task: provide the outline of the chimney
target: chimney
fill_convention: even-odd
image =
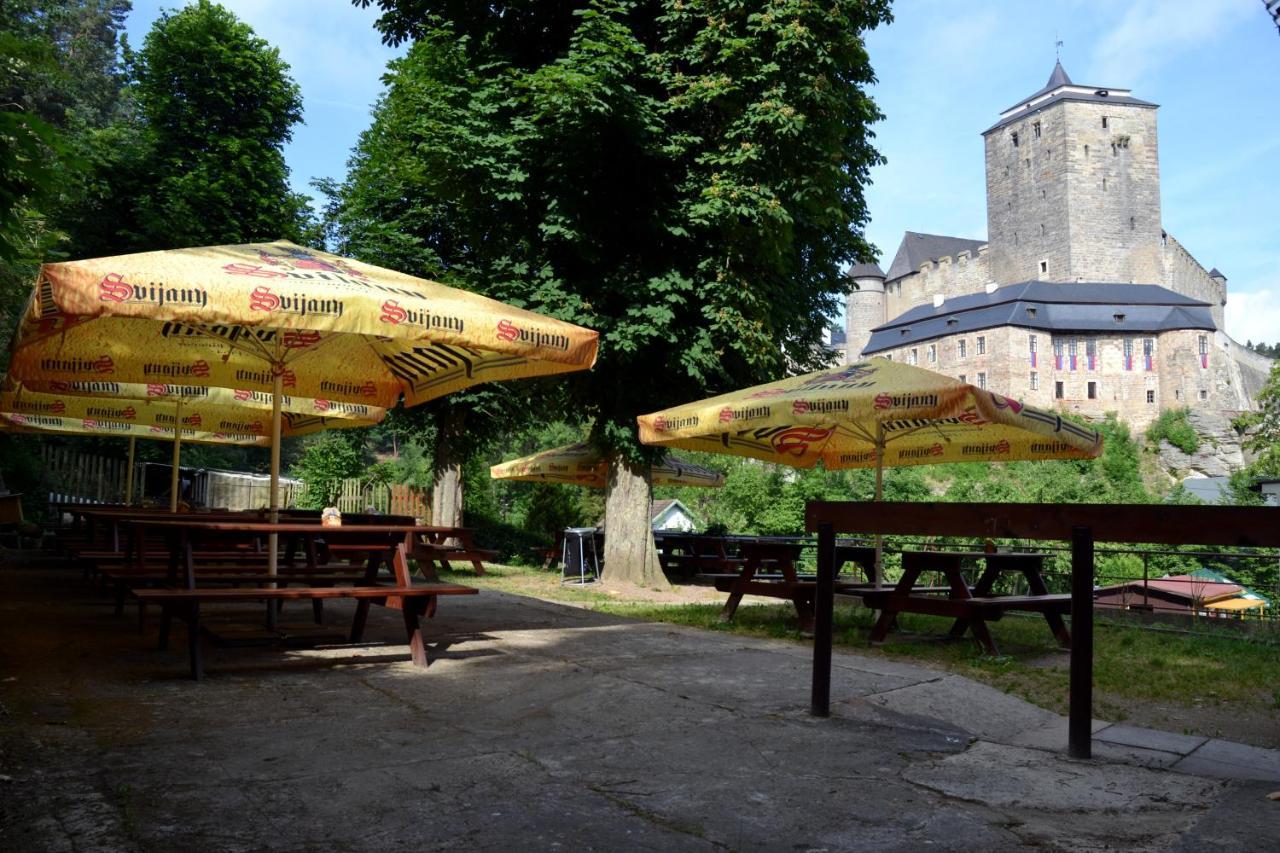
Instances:
[[[943,294],[933,294],[933,306],[936,308],[940,308],[943,304],[945,300]]]
[[[985,286],[985,292],[989,294],[994,292],[998,289],[998,285],[992,281]]]

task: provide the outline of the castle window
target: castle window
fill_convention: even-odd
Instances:
[[[1040,227],[1040,234],[1041,236],[1045,236],[1046,232],[1046,228],[1044,224],[1042,222],[1039,227]]]
[[[1201,334],[1198,338],[1198,348],[1200,359],[1202,369],[1207,369],[1208,365],[1208,354],[1209,350],[1208,341],[1208,337]]]
[[[1131,216],[1129,220],[1130,227],[1131,231],[1135,230],[1136,224],[1136,218]]]
[[[1087,159],[1089,155],[1089,146],[1084,144],[1083,149],[1084,153],[1084,157]]]
[[[1102,187],[1103,191],[1107,191],[1107,179],[1104,177],[1102,180]]]
[[[908,355],[907,363],[911,365],[916,365],[918,361],[918,348],[911,348]]]
[[[1097,344],[1095,339],[1088,339],[1086,342],[1086,358],[1089,371],[1097,369]]]
[[[1153,362],[1154,342],[1154,338],[1143,338],[1144,368],[1147,371],[1152,371],[1154,368]]]
[[[1019,136],[1017,132],[1013,132],[1011,135],[1011,139],[1013,147],[1016,148],[1019,146]]]
[[[961,360],[967,357],[967,339],[961,339],[957,341],[957,348],[958,356]]]
[[[950,317],[945,323],[949,326],[954,326],[958,324],[958,319],[954,317]]]
[[[1031,165],[1028,157],[1026,160],[1025,158],[1025,167],[1029,169]]]
[[[1009,175],[1009,171],[1010,171],[1008,166],[1004,166],[1004,175],[1007,177]]]
[[[1054,392],[1055,399],[1064,399],[1064,383],[1058,380],[1055,384]]]
[[[986,340],[985,336],[978,336],[976,340],[976,350],[977,354],[981,355],[986,353]]]
[[[1146,392],[1146,402],[1149,404],[1154,404],[1155,400],[1155,391],[1149,388]]]
[[[1035,121],[1033,126],[1035,139],[1041,138],[1041,122]]]
[[[1087,382],[1087,395],[1088,399],[1097,399],[1097,382]]]
[[[1181,399],[1181,390],[1179,389],[1175,389],[1175,393],[1174,391],[1176,401],[1180,401]]]
[[[1203,401],[1207,400],[1207,390],[1203,389],[1199,391],[1199,400]]]
[[[1027,318],[1035,318],[1037,314],[1037,308],[1033,307],[1027,307],[1025,310]],[[1034,336],[1031,336],[1033,344],[1032,351],[1034,351]]]
[[[1053,345],[1055,364],[1055,369],[1059,370],[1063,369],[1063,342],[1060,340],[1054,340]]]
[[[986,389],[986,372],[979,372],[977,375],[977,387],[980,389]]]
[[[1047,197],[1047,191],[1044,189],[1042,189],[1042,199]]]
[[[1126,315],[1123,313],[1117,313],[1113,315],[1114,322],[1119,323],[1123,323],[1125,319]]]
[[[1133,339],[1127,337],[1123,342],[1124,364],[1125,371],[1133,371]],[[1118,315],[1122,317],[1123,315]]]
[[[1104,130],[1108,127],[1108,117],[1104,115],[1101,119],[1101,125]]]
[[[967,377],[966,374],[959,374],[958,379],[961,383],[965,383],[967,381]]]
[[[1040,273],[1047,273],[1048,269],[1048,264],[1047,260],[1040,260],[1039,265]]]
[[[1036,367],[1038,360],[1038,342],[1037,335],[1032,334],[1028,336],[1028,344],[1030,363],[1032,367]],[[1035,377],[1034,371],[1031,376]],[[1027,309],[1030,311],[1034,309]]]
[[[1031,371],[1029,375],[1029,386],[1031,390],[1038,390],[1039,384],[1038,373],[1035,371]]]
[[[930,364],[936,364],[937,360],[937,349],[936,345],[929,345],[927,352],[928,360]]]
[[[1074,372],[1078,366],[1078,342],[1075,340],[1070,340],[1067,342],[1069,369]]]

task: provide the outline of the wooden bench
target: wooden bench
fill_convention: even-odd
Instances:
[[[159,640],[159,649],[167,648],[169,631],[174,611],[187,622],[191,677],[200,680],[204,671],[200,624],[201,604],[208,603],[303,600],[355,599],[358,603],[349,638],[353,644],[362,638],[369,605],[376,604],[402,610],[412,662],[415,666],[426,667],[429,661],[420,621],[423,616],[430,618],[435,614],[438,596],[476,594],[478,589],[455,584],[432,584],[407,587],[360,586],[354,587],[320,587],[257,589],[139,589],[134,593],[144,603],[160,603],[164,608]]]
[[[438,563],[444,571],[454,571],[449,560],[470,561],[477,575],[485,575],[484,561],[491,561],[497,557],[499,551],[477,548],[468,541],[456,546],[434,543],[416,543],[412,555],[425,574],[434,573],[434,564]]]

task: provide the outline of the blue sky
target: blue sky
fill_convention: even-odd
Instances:
[[[1164,226],[1206,267],[1217,267],[1228,276],[1227,331],[1239,340],[1280,341],[1280,115],[1274,85],[1280,78],[1280,36],[1258,0],[902,0],[894,5],[895,22],[868,35],[868,46],[879,81],[873,94],[887,118],[876,127],[878,146],[889,162],[874,170],[868,198],[872,218],[867,231],[886,266],[905,230],[983,239],[986,235],[982,130],[994,123],[1000,111],[1043,86],[1054,66],[1054,41],[1061,40],[1062,65],[1077,84],[1133,89],[1134,97],[1157,103]],[[350,151],[378,95],[385,63],[399,52],[384,47],[372,27],[374,11],[355,9],[347,0],[221,0],[279,50],[303,92],[305,117],[286,152],[296,189],[306,192],[313,176],[341,177]],[[135,0],[128,30],[136,47],[160,11],[184,3]]]

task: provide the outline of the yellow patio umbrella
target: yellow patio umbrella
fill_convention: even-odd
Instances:
[[[265,435],[226,433],[167,425],[131,423],[84,418],[67,417],[56,413],[32,413],[0,411],[0,431],[28,434],[51,434],[117,436],[129,438],[129,451],[126,472],[125,503],[132,503],[134,449],[137,438],[171,441],[175,449],[174,469],[175,473],[171,510],[176,509],[176,488],[177,450],[181,442],[251,446],[266,446],[268,440]]]
[[[468,292],[283,241],[269,243],[171,250],[43,265],[14,341],[9,373],[24,381],[172,383],[245,389],[273,395],[271,509],[277,509],[281,410],[284,394],[389,407],[402,398],[410,406],[479,383],[589,369],[595,359],[598,333]]]
[[[95,434],[126,434],[130,437],[125,502],[130,502],[136,436],[172,438],[174,444],[170,510],[177,510],[177,485],[181,443],[185,440],[225,443],[267,445],[271,421],[270,408],[237,399],[243,395],[228,389],[198,389],[217,393],[200,394],[191,389],[129,385],[117,387],[110,397],[32,391],[10,377],[0,386],[0,414],[12,425],[15,418],[30,425],[33,417],[48,419],[45,428],[50,431]],[[385,409],[360,405],[344,406],[316,400],[286,397],[284,404],[290,410],[282,412],[281,434],[286,436],[303,435],[334,427],[361,427],[376,424],[385,418]],[[235,440],[225,441],[222,436],[237,436]]]
[[[607,484],[608,468],[607,462],[599,451],[587,443],[576,443],[540,452],[493,466],[490,470],[492,479],[510,479],[524,481],[566,483],[602,489]],[[724,475],[669,455],[650,467],[652,485],[719,487],[724,483]]]
[[[876,470],[875,499],[882,499],[883,467],[958,462],[1095,458],[1102,450],[1102,436],[1096,431],[1018,401],[928,370],[880,358],[870,358],[850,365],[781,380],[637,417],[642,443],[751,457],[807,469],[821,461],[826,469],[868,467]],[[876,583],[881,582],[877,559]]]

